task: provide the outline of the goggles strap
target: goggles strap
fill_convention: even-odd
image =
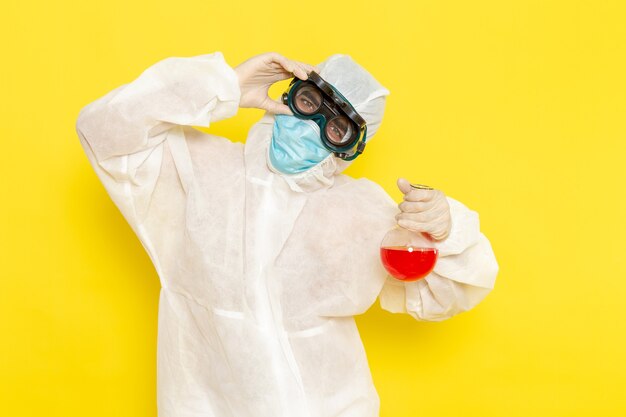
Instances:
[[[353,155],[349,156],[346,155],[348,154],[342,153],[335,153],[335,155],[342,159],[346,161],[351,161],[358,157],[364,151],[366,144],[363,142],[359,142],[358,146],[357,144],[357,149]]]

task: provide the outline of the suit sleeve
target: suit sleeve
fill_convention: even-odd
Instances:
[[[406,313],[421,321],[441,321],[472,308],[485,298],[494,286],[499,267],[489,241],[480,230],[478,213],[469,209],[457,200],[447,197],[450,206],[452,221],[451,232],[445,240],[434,242],[439,251],[439,258],[433,271],[425,278],[412,282],[402,282],[388,276],[380,294],[380,302],[383,309],[395,313]]]
[[[148,209],[152,193],[163,169],[176,169],[182,179],[191,170],[189,152],[183,129],[186,125],[208,127],[210,123],[233,116],[237,113],[240,96],[237,74],[226,62],[220,52],[192,57],[174,57],[161,60],[145,70],[133,81],[117,88],[86,106],[80,111],[76,124],[77,134],[91,164],[111,197],[133,229],[142,237],[138,230]],[[166,151],[176,161],[176,166],[161,167]]]
[[[78,134],[87,142],[97,161],[104,169],[115,175],[119,173],[115,167],[119,158],[154,148],[165,138],[162,133],[177,125],[209,127],[210,122],[230,117],[236,114],[238,108],[240,93],[237,77],[233,69],[227,65],[221,53],[217,53],[185,58],[168,58],[156,63],[147,69],[135,80],[114,90],[86,106],[80,111],[76,125]]]

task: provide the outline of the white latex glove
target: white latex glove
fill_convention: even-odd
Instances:
[[[270,52],[253,57],[245,61],[233,69],[239,78],[239,84],[241,92],[241,96],[239,107],[246,108],[257,108],[268,111],[275,114],[284,114],[293,115],[288,106],[274,100],[268,96],[268,91],[271,85],[279,81],[294,77],[295,76],[303,80],[308,79],[308,74],[312,71],[320,72],[317,67],[304,63],[288,59],[278,53]]]
[[[451,218],[450,207],[445,195],[442,191],[438,190],[414,189],[406,179],[400,178],[397,182],[398,187],[404,195],[404,201],[398,205],[402,212],[395,216],[399,226],[414,231],[428,233],[434,240],[443,240],[449,235],[451,228]]]

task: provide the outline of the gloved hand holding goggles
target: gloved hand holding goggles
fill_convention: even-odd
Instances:
[[[338,157],[347,161],[353,160],[364,151],[367,128],[365,120],[359,115],[346,98],[330,84],[323,79],[316,72],[311,72],[306,80],[294,78],[282,96],[282,102],[290,108],[296,118],[313,120],[320,128],[320,135],[324,146]]]

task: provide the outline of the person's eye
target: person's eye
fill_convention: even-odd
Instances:
[[[342,138],[342,134],[341,130],[334,126],[331,129],[332,136],[333,136],[335,140],[338,140]]]

